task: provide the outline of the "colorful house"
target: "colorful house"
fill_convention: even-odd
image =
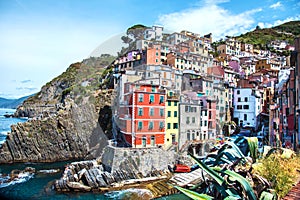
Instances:
[[[178,128],[179,118],[179,112],[178,108],[179,104],[179,95],[171,91],[169,91],[167,96],[166,109],[166,117],[165,115],[166,123],[166,127],[165,144],[165,148],[167,149],[173,145],[176,145],[178,142],[179,126]]]
[[[124,105],[121,109],[128,111],[129,115],[121,119],[119,123],[121,131],[124,135],[126,140],[132,147],[139,148],[151,147],[164,145],[165,137],[165,101],[166,99],[165,90],[159,89],[159,85],[156,85],[131,83],[127,82],[129,83],[125,83],[124,98],[128,105]]]

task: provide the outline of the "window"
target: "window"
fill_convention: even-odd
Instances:
[[[207,116],[207,110],[205,110],[205,112],[204,116]]]
[[[174,111],[174,117],[177,117],[177,111]]]
[[[151,137],[151,146],[155,146],[155,136],[153,134]]]
[[[168,106],[171,106],[171,101],[168,101]]]
[[[244,121],[247,121],[247,114],[244,114]]]
[[[168,111],[168,115],[166,116],[171,117],[171,111]]]
[[[241,102],[241,98],[239,96],[238,98],[238,102]]]
[[[192,123],[195,123],[195,117],[192,117]]]
[[[177,102],[175,100],[174,105],[175,106],[177,106]]]
[[[189,124],[190,122],[190,117],[187,117],[186,120],[186,124]]]
[[[143,102],[144,100],[144,94],[138,94],[138,102]]]
[[[150,116],[154,116],[154,108],[149,108],[149,114]]]
[[[143,123],[144,122],[140,121],[138,123],[138,130],[141,130],[143,127]]]
[[[249,105],[245,105],[244,104],[243,109],[249,109]]]
[[[164,116],[164,109],[160,109],[160,116]]]
[[[237,90],[237,94],[240,94],[240,90]]]
[[[154,86],[152,86],[152,90],[150,91],[155,92],[156,91],[156,87]]]
[[[195,133],[192,133],[192,140],[195,140]]]
[[[207,120],[204,121],[204,126],[207,126]]]
[[[143,116],[143,108],[138,108],[138,116]]]
[[[172,143],[173,145],[176,141],[176,137],[175,134],[172,134]]]
[[[173,123],[173,129],[178,129],[178,123]]]
[[[159,125],[160,130],[162,130],[164,127],[164,123],[165,122],[161,121],[160,120]]]
[[[142,139],[142,147],[146,147],[147,140],[146,136],[143,136]]]
[[[248,97],[246,97],[244,98],[245,102],[248,102]]]
[[[189,106],[185,106],[185,112],[189,112]]]
[[[149,99],[149,103],[154,103],[154,96],[155,95],[151,94]]]
[[[164,101],[164,96],[160,96],[160,102],[158,103],[163,103]]]
[[[167,123],[167,129],[171,129],[171,123]]]
[[[154,125],[153,121],[149,121],[148,128],[150,130],[152,130],[154,126]]]
[[[242,109],[242,105],[237,105],[237,109],[239,110]]]

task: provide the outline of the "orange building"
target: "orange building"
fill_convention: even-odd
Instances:
[[[153,44],[152,46],[147,48],[146,51],[146,64],[149,65],[160,65],[161,63],[161,45],[157,44]]]
[[[161,90],[158,85],[137,84],[131,83],[126,83],[125,85],[124,98],[127,103],[128,104],[121,107],[126,112],[130,114],[120,120],[122,127],[120,125],[121,131],[124,135],[127,142],[133,147],[137,148],[141,148],[159,146],[163,146],[165,138],[165,103],[166,97],[165,90]]]

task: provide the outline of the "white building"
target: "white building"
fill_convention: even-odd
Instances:
[[[164,27],[155,25],[153,26],[151,27],[153,28],[146,29],[144,32],[144,36],[145,40],[149,40],[162,41],[163,33],[163,28]]]
[[[257,118],[259,114],[261,109],[260,102],[261,96],[260,91],[253,88],[238,88],[234,89],[234,121],[238,122],[238,125],[243,126],[253,127],[257,130],[258,123]]]
[[[170,34],[167,38],[167,42],[173,45],[177,45],[178,44],[186,41],[190,39],[191,38],[183,34],[174,32],[175,33]]]

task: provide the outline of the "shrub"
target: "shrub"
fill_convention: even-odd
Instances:
[[[292,158],[284,158],[280,155],[276,153],[277,154],[273,153],[269,157],[263,158],[258,161],[262,164],[256,166],[259,166],[255,168],[254,167],[255,173],[256,172],[263,177],[267,179],[271,183],[277,194],[280,198],[284,197],[291,189],[293,185],[297,180],[298,177],[299,179],[299,173],[296,171],[300,169],[300,159],[299,155]]]

